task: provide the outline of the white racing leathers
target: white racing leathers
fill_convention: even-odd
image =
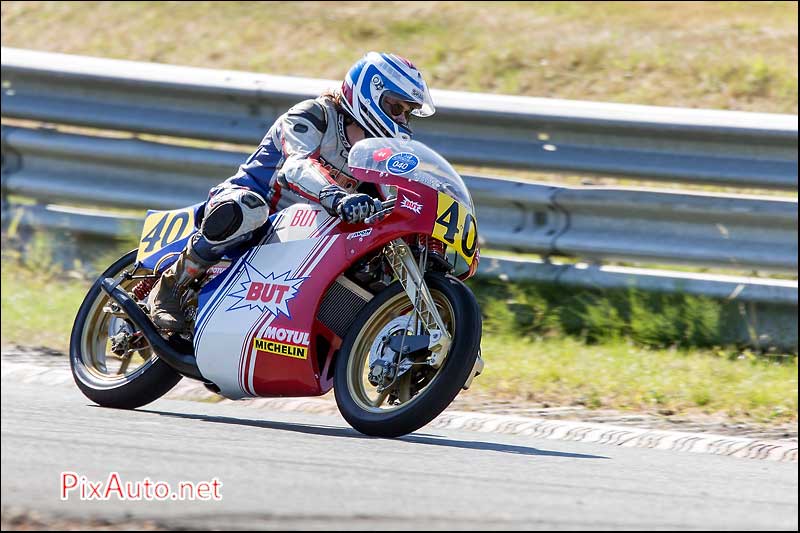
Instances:
[[[276,120],[261,142],[258,148],[239,168],[237,173],[210,191],[205,215],[213,214],[213,220],[205,219],[201,227],[202,238],[194,244],[198,252],[209,259],[221,257],[229,246],[237,245],[264,222],[268,214],[296,203],[319,203],[319,191],[328,184],[336,183],[349,193],[354,193],[360,184],[348,172],[347,159],[350,147],[345,134],[346,116],[328,95],[300,102]],[[259,206],[257,202],[247,202],[246,192],[253,192],[267,201],[268,206]],[[220,199],[225,203],[236,202],[225,209],[214,209],[209,213],[208,207],[217,205]]]

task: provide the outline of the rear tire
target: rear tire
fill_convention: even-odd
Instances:
[[[102,309],[113,301],[101,288],[101,281],[107,277],[116,278],[135,263],[137,250],[132,250],[114,263],[99,277],[87,294],[77,314],[73,327],[70,342],[70,361],[72,373],[77,386],[87,398],[104,407],[131,409],[145,405],[163,396],[179,382],[182,376],[155,355],[147,342],[128,359],[138,358],[143,363],[129,372],[121,361],[117,375],[109,373],[107,362],[118,357],[108,354],[108,330],[117,326],[130,327],[130,321],[114,317]],[[120,285],[129,285],[128,290],[137,282],[131,281]]]
[[[427,386],[404,403],[383,412],[378,408],[366,409],[364,400],[353,396],[358,396],[354,375],[360,371],[352,365],[360,365],[364,357],[355,345],[363,329],[374,321],[373,315],[389,309],[392,301],[405,296],[402,286],[396,282],[374,297],[358,314],[344,339],[337,358],[334,379],[334,390],[337,404],[342,415],[353,428],[367,435],[386,437],[398,437],[412,432],[426,425],[442,412],[459,393],[473,369],[480,347],[482,324],[479,306],[472,292],[458,279],[438,273],[427,273],[425,280],[435,299],[443,297],[447,300],[456,332],[450,331],[453,338],[449,353],[442,366]],[[359,346],[364,346],[364,341],[359,340]]]

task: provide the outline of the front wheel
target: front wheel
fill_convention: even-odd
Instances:
[[[370,356],[388,337],[397,334],[405,334],[413,308],[400,283],[396,282],[374,297],[358,314],[344,339],[337,358],[334,379],[335,398],[342,416],[357,430],[370,436],[396,437],[410,433],[426,425],[443,411],[457,395],[472,371],[479,353],[482,324],[480,310],[473,294],[463,283],[454,277],[436,273],[427,273],[425,279],[437,308],[452,339],[449,352],[442,366],[436,369],[424,363],[430,352],[417,355],[414,361],[407,361],[410,369],[398,375],[389,387],[375,387],[370,380]]]
[[[90,289],[79,310],[72,331],[70,345],[70,358],[72,373],[77,385],[86,397],[104,407],[132,409],[149,403],[159,398],[175,386],[181,378],[179,374],[156,356],[147,340],[124,313],[114,305],[114,301],[101,288],[100,284],[105,277],[117,278],[127,271],[132,270],[138,250],[133,250],[118,260],[103,273]],[[119,284],[129,292],[138,280],[128,280]]]

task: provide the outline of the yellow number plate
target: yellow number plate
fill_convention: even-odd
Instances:
[[[464,258],[468,265],[472,265],[477,249],[477,223],[474,215],[470,209],[444,193],[438,192],[437,217],[434,225],[433,236],[453,248]]]
[[[146,217],[137,256],[137,261],[142,261],[167,246],[191,234],[194,230],[194,207],[177,210],[153,212]]]

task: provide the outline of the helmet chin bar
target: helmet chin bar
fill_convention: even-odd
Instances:
[[[376,134],[374,128],[362,117],[357,117],[355,112],[345,98],[341,100],[341,106],[347,114],[348,118],[360,127],[364,133],[365,138],[380,138],[385,136]]]

